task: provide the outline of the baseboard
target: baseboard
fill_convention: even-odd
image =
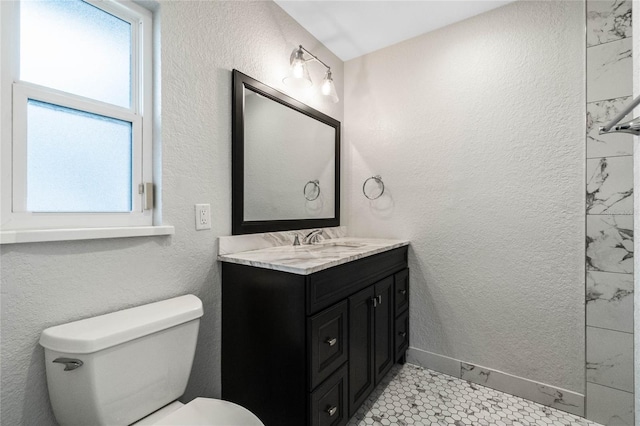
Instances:
[[[425,368],[455,377],[460,378],[461,363],[459,360],[430,352],[411,347],[407,350],[407,361]]]
[[[430,352],[411,347],[407,353],[407,361],[416,365],[469,381],[554,408],[584,417],[585,413],[585,399],[584,395],[502,372]]]

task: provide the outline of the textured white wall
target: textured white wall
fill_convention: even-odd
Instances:
[[[324,48],[273,2],[183,2],[167,1],[160,4],[161,34],[162,153],[156,157],[163,164],[162,193],[164,223],[174,225],[177,231],[173,237],[140,238],[2,246],[1,389],[2,425],[45,425],[54,423],[47,395],[42,349],[37,343],[41,331],[49,326],[188,293],[194,293],[203,300],[205,309],[193,372],[185,398],[189,400],[196,396],[220,396],[220,270],[216,260],[215,237],[231,234],[231,69],[236,68],[276,88],[283,89],[281,81],[287,70],[289,54],[299,42],[331,65],[339,95],[342,99],[342,62]],[[333,104],[323,101],[315,94],[289,93],[342,122],[344,103]],[[195,232],[194,203],[211,203],[213,230]],[[311,65],[312,78],[322,79],[322,70]]]
[[[517,2],[345,63],[345,124],[348,213],[347,226],[353,235],[410,238],[410,263],[412,284],[411,339],[414,347],[581,393],[584,389],[584,245],[585,47],[583,2]],[[361,193],[362,181],[375,174],[381,174],[387,189],[383,198],[370,203]]]

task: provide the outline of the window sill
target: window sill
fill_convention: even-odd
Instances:
[[[135,227],[116,227],[94,228],[62,229],[15,230],[11,231],[0,231],[0,244],[10,244],[40,242],[83,240],[118,238],[149,236],[160,236],[173,235],[175,231],[174,226],[137,226]]]

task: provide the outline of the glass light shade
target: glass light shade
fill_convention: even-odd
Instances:
[[[291,56],[290,74],[282,80],[287,85],[293,88],[307,88],[313,85],[306,64],[306,62],[303,57],[304,52],[300,49],[295,49]]]
[[[326,74],[321,87],[321,93],[325,96],[329,97],[333,103],[338,103],[339,99],[332,77],[330,69]]]

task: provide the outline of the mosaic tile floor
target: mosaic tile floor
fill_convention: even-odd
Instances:
[[[348,426],[392,425],[405,426],[452,425],[456,426],[477,425],[495,426],[564,425],[599,425],[583,418],[498,391],[410,364],[395,365],[392,370],[372,393],[349,422]]]

